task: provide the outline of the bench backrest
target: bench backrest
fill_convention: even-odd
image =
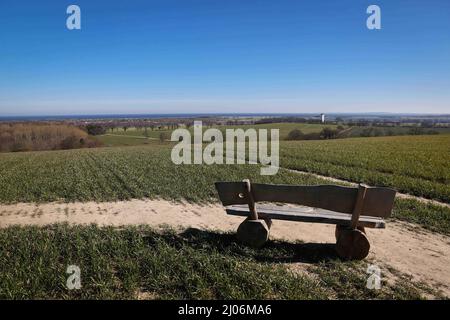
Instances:
[[[358,187],[348,187],[333,185],[303,186],[291,185],[280,185],[251,183],[251,192],[255,202],[274,202],[295,204],[344,213],[354,214],[355,208],[359,196]],[[362,207],[358,210],[360,215],[379,217],[385,218],[390,216],[394,201],[396,191],[390,188],[378,187],[365,187],[363,199],[360,199]],[[246,182],[217,182],[215,184],[220,199],[224,206],[249,203],[248,192],[246,192]]]

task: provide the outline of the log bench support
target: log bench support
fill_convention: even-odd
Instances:
[[[355,259],[359,260],[363,259],[369,254],[370,244],[365,232],[365,227],[376,228],[385,228],[384,218],[390,216],[396,191],[388,188],[372,188],[362,185],[357,188],[334,186],[296,186],[253,184],[247,179],[242,182],[217,182],[216,186],[221,200],[224,205],[228,214],[247,217],[239,226],[237,230],[237,239],[242,243],[254,248],[260,248],[268,241],[273,219],[295,221],[335,224],[336,252],[342,259],[351,260]],[[296,209],[281,207],[264,207],[256,208],[256,201],[290,203],[323,209],[318,212],[302,212]]]
[[[250,180],[247,179],[242,182],[245,184],[245,197],[248,202],[248,206],[250,214],[248,218],[243,221],[239,226],[237,230],[237,236],[238,240],[244,244],[254,248],[260,248],[266,243],[269,238],[269,234],[272,223],[269,218],[263,219],[259,219],[255,201],[252,192]]]
[[[368,255],[370,248],[370,244],[365,232],[364,227],[358,228],[358,222],[363,209],[365,195],[366,193],[367,187],[363,185],[359,185],[358,190],[357,197],[351,218],[351,223],[349,227],[340,225],[336,225],[336,229],[335,233],[336,239],[336,250],[339,256],[344,259],[351,259],[362,260]]]

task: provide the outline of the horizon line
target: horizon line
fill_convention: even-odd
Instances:
[[[65,114],[16,114],[0,115],[0,118],[4,119],[9,118],[19,118],[34,117],[38,118],[51,117],[97,117],[105,116],[109,117],[113,116],[117,117],[122,116],[168,116],[205,116],[209,115],[216,116],[276,116],[317,115],[323,114],[334,115],[378,115],[401,116],[450,116],[450,113],[422,112],[346,112],[322,112],[317,112],[240,112],[177,112],[155,113],[85,113],[73,114],[69,113]]]

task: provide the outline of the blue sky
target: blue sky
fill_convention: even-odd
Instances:
[[[242,0],[146,0],[110,1],[78,0],[33,1],[1,0],[0,5],[0,115],[96,114],[115,113],[276,112],[401,112],[450,113],[450,1],[406,1]],[[382,30],[366,29],[366,9],[371,3],[381,6]],[[66,27],[66,8],[71,4],[80,5],[82,29],[70,31]]]

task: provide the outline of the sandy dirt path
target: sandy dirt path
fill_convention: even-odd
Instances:
[[[202,229],[226,231],[234,231],[242,220],[242,217],[228,216],[220,205],[201,205],[173,202],[161,200],[132,200],[117,202],[97,203],[93,202],[81,203],[16,204],[10,205],[0,205],[0,227],[5,227],[13,225],[44,225],[61,222],[67,222],[71,224],[86,224],[95,223],[101,225],[130,225],[147,224],[155,227],[163,225],[186,228],[191,227]],[[367,233],[372,245],[370,255],[374,259],[383,262],[404,273],[411,275],[415,281],[423,281],[441,289],[446,295],[450,296],[450,237],[429,232],[415,225],[398,222],[387,222],[387,229],[368,229]],[[271,238],[292,241],[298,240],[314,243],[334,243],[334,225],[289,222],[285,221],[274,221],[271,231]]]

